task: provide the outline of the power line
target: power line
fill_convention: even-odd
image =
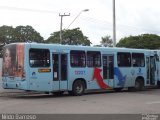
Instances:
[[[151,29],[137,26],[126,25],[128,24],[125,25],[117,23],[117,28],[126,29],[127,31],[127,29],[131,31],[132,30],[133,31],[137,31],[138,30],[139,31],[140,30],[152,32],[156,33],[160,33],[160,31],[152,30],[155,28]],[[96,24],[96,25],[100,24],[101,26],[102,24],[105,29],[108,25],[109,29],[113,28],[112,27],[112,23],[108,21],[102,20],[97,19],[89,17],[83,17],[82,19],[92,22],[97,23],[99,24]]]
[[[18,7],[8,6],[0,6],[0,9],[5,9],[10,10],[21,11],[34,12],[46,13],[50,13],[51,14],[56,13],[57,15],[58,12],[46,10],[33,9],[25,8]]]

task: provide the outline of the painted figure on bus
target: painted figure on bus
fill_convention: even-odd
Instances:
[[[19,77],[23,77],[24,61],[24,56],[23,51],[24,53],[24,49],[23,45],[19,44],[21,45],[16,45],[8,46],[4,48],[3,59],[4,63],[3,61],[3,71],[2,76],[11,76],[14,77],[12,76],[16,77],[14,76]]]
[[[119,68],[117,67],[114,68],[114,73],[118,80],[119,81],[117,85],[123,87],[124,87],[127,75],[123,75]]]
[[[3,71],[2,75],[5,76],[13,76],[16,68],[15,67],[13,63],[14,59],[13,61],[14,57],[14,55],[12,53],[13,51],[14,50],[9,47],[8,47],[4,49],[4,53],[3,60],[4,60],[3,65]]]
[[[11,53],[9,49],[8,48],[5,50],[4,57],[4,66],[5,72],[9,72],[9,70],[11,67]]]

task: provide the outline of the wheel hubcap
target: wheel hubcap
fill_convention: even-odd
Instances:
[[[79,93],[80,93],[84,90],[83,89],[82,85],[78,85],[76,88],[76,92]]]
[[[135,86],[135,87],[137,90],[140,86],[139,82],[136,81]]]

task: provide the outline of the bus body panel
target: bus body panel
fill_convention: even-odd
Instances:
[[[30,90],[30,74],[29,61],[29,54],[30,44],[25,44],[24,57],[25,55],[24,64],[24,69],[26,81],[27,85],[26,83],[27,89],[25,90]]]
[[[28,58],[33,54],[33,58],[32,59],[34,60],[29,59],[27,61],[26,69],[29,68],[27,73],[29,86],[29,90],[42,91],[52,91],[52,76],[51,72],[52,74],[51,67],[51,62],[46,64],[50,64],[49,65],[43,66],[43,64],[41,63],[37,63],[40,62],[45,62],[43,61],[38,61],[35,56],[37,56],[37,58],[41,58],[41,55],[46,53],[50,54],[50,52],[48,51],[40,51],[40,52],[37,50],[41,50],[43,49],[47,50],[48,48],[47,49],[44,47],[45,48],[40,48],[37,46],[31,44],[27,49],[28,53],[26,54],[28,54]],[[32,61],[33,63],[34,61],[33,65],[35,65],[36,66],[32,66]],[[44,55],[43,57],[44,57],[48,57]],[[44,60],[43,58],[41,59]],[[50,61],[50,58],[49,59]]]

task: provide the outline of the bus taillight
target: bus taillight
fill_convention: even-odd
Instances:
[[[25,78],[26,74],[25,75],[25,71],[23,71],[22,78]]]

